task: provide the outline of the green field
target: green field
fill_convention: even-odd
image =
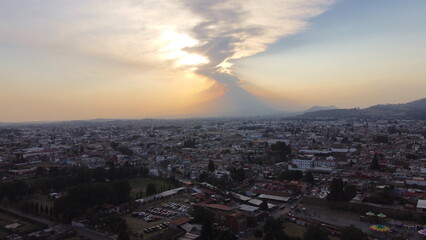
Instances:
[[[302,238],[304,233],[306,230],[306,228],[296,224],[289,222],[285,222],[284,225],[284,231],[288,236],[293,237],[298,237]]]
[[[284,232],[290,237],[299,237],[303,239],[303,234],[306,232],[307,228],[290,222],[285,222],[284,225]],[[329,236],[330,240],[339,240],[341,239],[333,236]]]
[[[131,188],[131,197],[136,198],[136,194],[142,191],[143,197],[147,196],[145,194],[146,186],[151,183],[155,184],[157,187],[157,192],[158,190],[159,192],[162,187],[166,189],[167,190],[169,190],[169,183],[171,189],[179,187],[176,184],[163,179],[151,178],[143,177],[145,178],[136,178],[130,179],[128,180]]]
[[[303,236],[307,229],[308,228],[286,221],[284,223],[284,232],[290,237],[296,237],[303,239]],[[257,238],[252,235],[247,239],[252,240],[258,240],[263,238]],[[341,240],[341,239],[334,236],[329,236],[330,240]]]

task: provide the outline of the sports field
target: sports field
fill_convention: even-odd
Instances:
[[[179,187],[177,185],[173,183],[163,179],[157,178],[149,178],[145,177],[143,178],[136,178],[130,179],[128,180],[131,188],[131,197],[136,198],[136,195],[141,192],[143,197],[145,197],[146,186],[151,183],[155,184],[157,188],[158,193],[162,189],[169,190],[169,186],[171,189]]]

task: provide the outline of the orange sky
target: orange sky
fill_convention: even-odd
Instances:
[[[426,97],[426,67],[426,32],[422,25],[426,18],[420,9],[424,9],[426,2],[417,0],[407,4],[394,0],[384,1],[351,0],[345,1],[323,0],[303,0],[296,2],[289,0],[242,1],[232,0],[203,3],[199,1],[187,2],[176,0],[165,1],[143,0],[103,1],[101,5],[95,0],[45,1],[0,1],[0,108],[0,122],[110,118],[172,117],[194,115],[203,103],[219,97],[232,87],[243,88],[276,109],[282,111],[299,111],[315,105],[335,105],[339,107],[365,107],[380,103],[400,103]]]

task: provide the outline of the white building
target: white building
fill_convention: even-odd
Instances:
[[[308,169],[312,167],[313,167],[314,160],[312,159],[293,159],[292,162],[292,164],[297,166],[297,168],[302,169]]]

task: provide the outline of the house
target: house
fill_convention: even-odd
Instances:
[[[170,228],[177,229],[182,227],[182,225],[183,225],[190,222],[193,219],[186,217],[179,217],[181,218],[177,218],[170,221],[169,226]]]
[[[416,208],[418,212],[426,212],[426,200],[421,200],[419,199],[417,203],[417,204]]]
[[[246,218],[244,214],[240,211],[235,208],[220,204],[211,204],[199,203],[194,207],[200,207],[207,210],[213,214],[213,222],[221,226],[225,227],[231,231],[235,233],[239,232],[246,228]]]

